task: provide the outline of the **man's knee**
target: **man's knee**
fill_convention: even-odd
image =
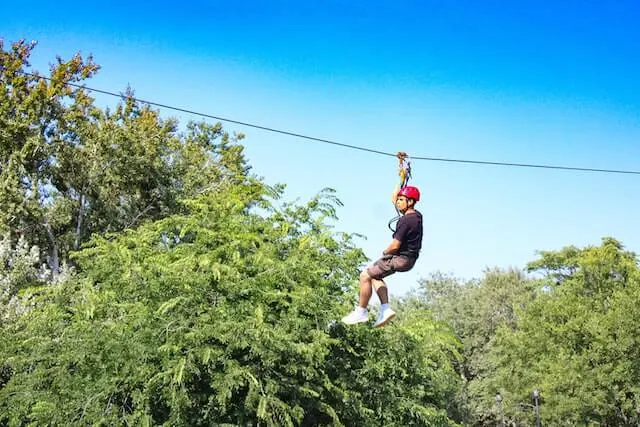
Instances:
[[[372,282],[374,288],[377,292],[380,288],[382,288],[386,287],[386,283],[381,279],[373,279]]]
[[[359,278],[361,282],[366,282],[371,280],[371,277],[368,271],[368,269],[364,269],[360,274]]]

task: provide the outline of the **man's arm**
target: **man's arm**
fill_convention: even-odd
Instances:
[[[398,196],[398,192],[400,191],[400,187],[397,183],[394,189],[394,190],[394,191],[391,198],[392,202],[395,207],[396,204],[397,198]]]
[[[405,217],[401,217],[398,222],[395,232],[393,234],[393,238],[390,244],[383,252],[384,255],[389,255],[394,254],[398,252],[401,246],[402,242],[406,239],[408,231],[408,225]]]
[[[393,239],[389,246],[383,251],[383,255],[388,255],[395,254],[399,249],[401,245],[400,241],[396,239]]]

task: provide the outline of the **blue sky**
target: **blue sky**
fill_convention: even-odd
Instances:
[[[599,2],[468,2],[454,1],[409,2],[262,2],[232,1],[183,3],[181,9],[162,3],[144,4],[113,2],[80,8],[47,2],[30,2],[28,10],[14,2],[2,5],[0,35],[6,43],[22,38],[38,40],[32,66],[43,71],[58,53],[65,59],[77,52],[92,54],[103,69],[88,85],[117,92],[130,85],[140,98],[252,123],[389,152],[403,151],[420,156],[640,170],[640,3],[635,1]],[[598,244],[604,235],[620,239],[629,249],[640,252],[639,197],[640,175],[617,175],[415,161],[413,183],[421,188],[425,199],[418,205],[426,220],[423,253],[414,271],[388,279],[391,293],[399,296],[416,285],[417,279],[437,270],[465,278],[478,277],[486,267],[521,267],[535,258],[537,250],[558,249],[566,245]],[[287,183],[287,197],[306,200],[325,187],[335,188],[344,204],[336,229],[363,234],[362,246],[368,256],[375,259],[391,240],[386,222],[396,214],[388,198],[397,180],[395,159],[228,124],[226,129],[246,133],[244,144],[254,172],[270,183]],[[162,111],[185,122],[196,117]],[[99,103],[114,105],[115,99],[97,97]]]

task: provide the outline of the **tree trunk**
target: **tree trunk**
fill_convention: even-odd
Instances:
[[[44,226],[48,237],[51,244],[50,249],[48,260],[49,267],[53,275],[53,279],[57,278],[60,272],[59,253],[57,242],[55,236],[52,231],[50,225],[48,224],[48,220],[45,219],[45,223]]]
[[[79,209],[76,228],[74,241],[73,248],[74,250],[78,250],[80,242],[80,238],[82,229],[83,220],[85,208],[85,196],[83,192],[80,197]]]

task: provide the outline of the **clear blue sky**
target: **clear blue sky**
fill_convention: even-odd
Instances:
[[[67,59],[76,52],[93,55],[103,69],[89,84],[105,90],[121,91],[129,84],[141,98],[239,120],[389,152],[403,151],[420,156],[640,170],[640,3],[636,1],[594,2],[468,2],[455,1],[353,2],[236,1],[173,3],[106,2],[80,7],[47,2],[4,2],[0,19],[0,36],[8,43],[21,37],[39,41],[32,65],[43,71],[57,54]],[[598,244],[604,235],[620,239],[629,249],[640,252],[640,176],[601,174],[415,161],[413,181],[424,192],[419,207],[426,219],[423,255],[414,271],[388,280],[392,294],[399,295],[415,286],[417,279],[437,270],[468,278],[479,276],[486,267],[523,267],[540,250],[558,249],[566,245]],[[307,199],[324,187],[334,187],[344,203],[336,229],[366,235],[361,243],[368,256],[375,259],[391,239],[386,222],[396,214],[388,198],[397,179],[395,159],[233,125],[226,125],[227,130],[245,132],[246,152],[255,172],[269,183],[287,183],[287,197]],[[116,100],[99,96],[98,101],[112,105]],[[181,115],[182,122],[196,117]]]

